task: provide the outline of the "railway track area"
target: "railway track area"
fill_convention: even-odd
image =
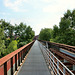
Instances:
[[[46,46],[47,49],[48,47],[49,51],[50,51],[64,64],[71,72],[75,74],[75,46],[71,46],[57,43],[51,43],[53,42],[39,40],[42,44]]]

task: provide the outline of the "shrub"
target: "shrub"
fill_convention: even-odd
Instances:
[[[16,50],[17,48],[17,41],[15,40],[13,40],[9,45],[7,49],[7,53],[10,53]]]

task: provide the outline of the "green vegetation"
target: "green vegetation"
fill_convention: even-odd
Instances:
[[[17,48],[17,41],[15,40],[13,40],[9,45],[7,49],[7,53],[10,53],[16,50]]]
[[[33,38],[35,34],[31,27],[26,25],[27,24],[20,23],[19,25],[15,24],[15,26],[14,26],[2,19],[0,21],[0,58],[12,52],[18,48],[22,47],[23,46],[32,41]]]
[[[44,30],[43,28],[40,32],[39,37],[40,40],[44,40],[49,41],[51,37],[51,35],[52,29],[46,28]]]
[[[0,22],[0,58],[12,52],[18,48],[19,48],[28,43],[31,42],[35,34],[31,27],[26,25],[27,24],[21,23],[19,25],[15,24],[15,26],[11,25],[8,21],[7,23],[6,21],[1,19]],[[59,22],[59,26],[55,25],[54,24],[53,29],[47,28],[45,28],[40,31],[39,38],[40,40],[44,40],[53,42],[66,44],[70,45],[75,46],[75,10],[72,11],[68,10],[67,11],[61,19],[60,24]]]
[[[0,25],[0,58],[2,54],[3,56],[5,48],[5,44],[3,43],[5,43],[4,38],[4,33],[2,28],[1,27]]]
[[[47,34],[47,31],[44,31],[44,32],[41,30],[40,35],[39,36],[41,36],[42,38],[39,38],[40,40],[47,40],[47,41],[49,40],[49,37],[51,42],[62,43],[64,44],[75,46],[75,10],[71,11],[70,10],[67,10],[67,12],[64,14],[64,17],[62,17],[60,23],[59,23],[59,26],[55,25],[53,26],[53,30],[51,32],[50,36],[49,36],[49,33],[48,36],[44,34]],[[50,37],[50,36],[52,36]],[[44,30],[44,29],[43,29]],[[48,38],[48,39],[47,38]]]

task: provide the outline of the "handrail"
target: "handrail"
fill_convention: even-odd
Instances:
[[[44,42],[46,42],[51,45],[55,45],[56,46],[70,51],[75,53],[75,46],[65,45],[66,44],[56,43],[52,42],[43,40],[39,40],[39,41]]]
[[[13,70],[14,67],[16,72],[17,69],[19,65],[20,67],[20,63],[22,63],[22,61],[24,58],[26,54],[29,50],[35,41],[33,41],[24,46],[16,50],[11,53],[0,59],[0,75],[1,74],[3,75],[4,74],[5,75],[7,75],[7,72],[9,75],[9,71],[7,70],[11,69],[10,72],[11,70],[11,75],[13,75],[14,68]],[[3,71],[3,74],[1,73],[1,71]],[[15,63],[15,68],[14,66]]]
[[[19,52],[34,42],[31,42],[26,45],[16,50],[11,53],[0,59],[0,67],[2,65],[11,58],[17,54],[19,53],[17,52]]]
[[[68,75],[64,72],[68,71],[69,75],[75,75],[61,62],[51,51],[41,44],[43,46],[40,46],[41,49],[44,54],[45,58],[46,56],[47,63],[49,63],[49,66],[53,67],[52,68],[54,73],[55,72],[56,73],[54,68],[56,68],[53,66],[57,66],[58,69],[57,70],[57,71],[61,70],[61,72],[63,75]],[[61,66],[58,66],[58,64],[57,63],[58,63],[63,67],[63,72],[60,67]],[[57,72],[57,74],[60,73],[60,72]],[[57,61],[57,62],[56,64],[55,62]],[[55,64],[53,64],[54,62]],[[47,61],[47,59],[48,59],[48,60]],[[50,60],[51,60],[51,61],[50,62]],[[51,64],[52,64],[53,65],[51,65]]]
[[[56,58],[59,63],[68,71],[72,74],[74,74],[61,62],[50,50],[49,51],[54,58]]]

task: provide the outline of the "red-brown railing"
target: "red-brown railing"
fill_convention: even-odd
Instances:
[[[27,53],[33,44],[35,42],[33,41],[28,44],[18,49],[11,53],[0,59],[0,75],[13,75],[16,70],[17,72],[18,66],[21,66],[19,65],[23,62],[22,61],[25,57]]]

